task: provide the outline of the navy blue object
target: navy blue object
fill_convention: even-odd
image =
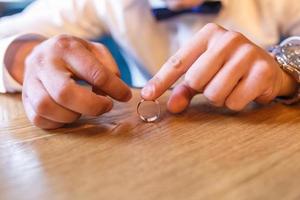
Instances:
[[[129,70],[129,68],[121,53],[120,52],[120,48],[116,42],[109,36],[105,36],[103,37],[102,37],[98,40],[97,41],[102,43],[103,44],[109,49],[116,61],[118,66],[121,73],[121,79],[127,84],[131,86],[132,86],[132,83],[131,74]]]
[[[219,1],[214,1],[210,2],[205,2],[202,4],[196,7],[190,9],[186,9],[175,11],[170,10],[167,8],[158,8],[152,9],[153,14],[155,18],[159,21],[164,20],[177,16],[184,14],[218,14],[220,11],[222,7],[222,3]]]
[[[22,0],[24,1],[12,2],[0,2],[0,17],[5,16],[7,16],[15,14],[20,12],[34,0]]]

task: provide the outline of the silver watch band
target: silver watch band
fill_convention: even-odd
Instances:
[[[298,66],[297,68],[296,68],[292,66],[289,71],[288,69],[287,71],[287,67],[289,68],[291,66],[286,66],[284,62],[283,64],[280,60],[277,60],[282,58],[277,58],[275,57],[276,60],[279,64],[281,68],[292,76],[298,83],[296,92],[293,96],[287,97],[280,97],[276,98],[276,101],[286,104],[291,105],[289,104],[294,104],[300,102],[300,83],[299,79],[300,75]],[[296,36],[297,37],[291,37],[283,41],[279,46],[278,46],[274,48],[279,48],[285,45],[291,44],[295,44],[299,45],[300,43],[300,37]],[[292,68],[294,69],[291,69]]]

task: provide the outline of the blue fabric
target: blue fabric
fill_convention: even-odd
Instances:
[[[129,68],[121,53],[120,54],[120,49],[116,42],[109,36],[106,36],[102,37],[98,40],[95,41],[100,42],[103,44],[109,49],[116,61],[118,66],[121,73],[121,77],[124,82],[131,86],[132,86],[132,83],[131,74],[129,70]]]
[[[220,11],[222,7],[222,5],[220,1],[215,1],[211,2],[205,2],[202,4],[196,7],[190,9],[186,9],[175,11],[170,10],[167,8],[156,8],[152,9],[153,14],[155,18],[159,21],[168,19],[174,17],[184,14],[218,14]]]
[[[20,12],[34,0],[22,0],[24,1],[12,2],[0,2],[0,17],[5,16],[7,16],[15,14]]]

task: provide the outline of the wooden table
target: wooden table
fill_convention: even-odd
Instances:
[[[128,104],[116,103],[114,110],[110,113],[98,118],[83,118],[77,123],[64,128],[53,131],[45,131],[32,126],[27,120],[23,110],[19,95],[0,95],[0,199],[98,199],[128,199],[132,200],[165,199],[175,200],[180,199],[227,199],[231,200],[254,199],[285,199],[300,199],[300,106],[289,107],[275,103],[262,107],[252,104],[243,112],[238,114],[209,106],[202,97],[198,97],[188,111],[180,115],[172,115],[167,113],[164,107],[168,94],[160,100],[163,106],[163,117],[158,123],[143,123],[136,115],[135,108],[139,98],[139,91],[135,90],[133,100]]]

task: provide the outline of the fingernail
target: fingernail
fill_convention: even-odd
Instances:
[[[142,88],[141,94],[143,98],[151,98],[154,92],[154,90],[153,85],[148,83],[143,89]]]

